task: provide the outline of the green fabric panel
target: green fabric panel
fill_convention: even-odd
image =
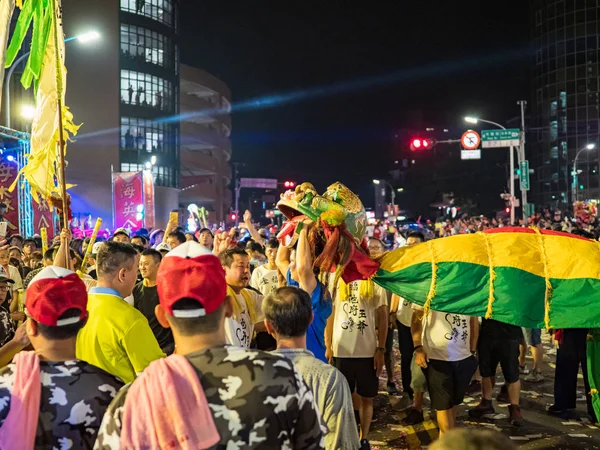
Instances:
[[[600,395],[598,391],[600,388],[600,329],[590,329],[590,335],[588,336],[586,352],[587,358],[587,364],[590,388],[592,393],[592,405],[596,414],[596,418],[600,418]]]
[[[507,323],[530,328],[545,328],[544,312],[545,282],[543,278],[520,269],[508,267],[495,267],[496,278],[494,282],[494,300],[492,308],[492,318]],[[489,267],[470,263],[448,262],[438,264],[437,273],[436,293],[431,303],[431,310],[477,316],[484,316],[487,310],[489,291]],[[600,328],[600,279],[551,279],[553,289],[550,299],[550,324],[552,328]],[[424,305],[431,283],[431,263],[419,263],[394,273],[380,269],[372,280],[385,288],[416,304]]]
[[[496,278],[494,282],[494,297],[492,317],[499,321],[529,328],[545,328],[544,315],[545,282],[543,278],[519,269],[510,267],[495,267]]]
[[[22,45],[24,39],[27,34],[30,24],[32,20],[34,11],[39,7],[41,0],[24,0],[23,8],[19,14],[11,40],[6,52],[6,56],[5,67],[8,68],[13,64]]]
[[[600,280],[588,278],[580,278],[578,279],[552,279],[553,292],[550,301],[550,324],[552,328],[600,328]]]

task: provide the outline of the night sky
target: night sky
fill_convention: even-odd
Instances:
[[[394,139],[428,127],[451,129],[448,137],[458,138],[466,128],[461,118],[468,114],[504,123],[520,114],[516,100],[529,99],[530,52],[529,9],[526,0],[506,0],[502,2],[483,2],[479,0],[441,1],[396,1],[350,2],[304,1],[300,2],[223,0],[181,0],[181,62],[205,69],[228,84],[232,92],[234,105],[244,105],[232,115],[233,160],[242,164],[240,175],[311,181],[320,189],[338,179],[360,194],[366,206],[373,204],[372,178],[386,178],[395,161],[414,157],[408,154],[406,141]],[[452,164],[468,164],[463,171],[487,174],[466,186],[464,177],[448,179],[443,187],[466,194],[476,191],[483,209],[490,209],[489,199],[496,199],[506,184],[505,171],[497,154],[480,162],[460,162],[455,146],[451,151]],[[425,210],[432,194],[422,187],[431,182],[426,176],[407,182],[404,202],[423,203]],[[419,155],[418,165],[435,164],[430,155]],[[262,106],[249,107],[247,101],[264,99]],[[439,146],[435,152],[444,154],[446,147]],[[436,163],[446,164],[441,157]]]

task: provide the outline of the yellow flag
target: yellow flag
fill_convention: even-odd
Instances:
[[[60,185],[56,183],[57,175],[60,171],[59,147],[59,129],[58,98],[62,100],[61,104],[64,105],[66,81],[66,69],[64,65],[64,39],[60,0],[51,0],[44,13],[50,27],[44,52],[41,71],[37,81],[36,108],[32,124],[30,154],[21,172],[30,184],[33,199],[38,201],[38,194],[45,199],[52,197],[61,197]],[[61,113],[65,140],[76,133],[79,127],[73,124],[73,118],[67,107],[63,106]]]

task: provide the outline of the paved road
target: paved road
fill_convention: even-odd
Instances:
[[[522,389],[521,400],[524,424],[519,430],[510,426],[507,419],[508,413],[507,405],[500,405],[494,400],[497,417],[479,422],[471,421],[467,414],[468,407],[477,405],[482,397],[480,392],[468,396],[460,407],[459,426],[481,429],[485,428],[494,429],[510,437],[516,445],[523,449],[600,449],[600,428],[590,423],[585,423],[585,419],[566,421],[545,414],[546,407],[553,403],[553,393],[555,350],[547,334],[543,332],[543,341],[545,350],[544,381],[539,383],[532,383],[522,380]],[[438,429],[435,420],[435,414],[428,409],[428,400],[426,400],[425,423],[412,427],[404,427],[399,423],[406,413],[401,410],[407,400],[399,396],[389,396],[385,389],[386,376],[383,372],[380,382],[380,392],[375,401],[375,405],[377,421],[373,424],[370,438],[372,449],[413,449],[426,448],[438,435]],[[578,389],[581,399],[577,404],[579,412],[584,416],[586,411],[583,382],[581,374]],[[498,373],[494,399],[497,394],[503,381],[502,375]],[[395,364],[395,380],[400,381],[399,364]],[[398,349],[394,348],[395,360],[399,361]],[[528,355],[528,367],[532,365],[531,357]]]

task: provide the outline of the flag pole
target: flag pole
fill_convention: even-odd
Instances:
[[[65,145],[63,119],[63,106],[62,101],[63,91],[62,68],[62,64],[60,52],[58,32],[58,23],[59,17],[56,5],[56,0],[51,0],[51,3],[54,16],[53,25],[53,34],[55,53],[56,76],[57,90],[57,103],[58,125],[59,139],[58,144],[60,172],[60,184],[63,213],[63,218],[62,225],[64,229],[69,229],[68,208],[66,185],[65,156]]]

